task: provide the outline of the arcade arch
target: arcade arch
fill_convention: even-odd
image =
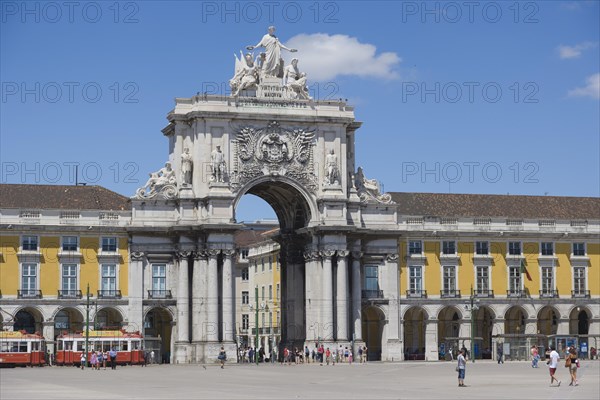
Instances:
[[[123,317],[120,311],[112,307],[105,307],[97,311],[95,315],[94,320],[94,325],[93,325],[96,330],[108,330],[121,329],[123,326]]]
[[[152,307],[146,314],[144,318],[144,331],[143,329],[145,351],[149,352],[154,351],[155,355],[154,362],[163,363],[168,363],[170,359],[172,338],[173,320],[173,316],[169,310],[163,307]]]
[[[25,307],[17,312],[15,315],[15,321],[12,329],[16,331],[20,330],[24,330],[29,333],[42,332],[43,326],[43,316],[41,312],[35,308],[31,307]]]
[[[367,350],[367,359],[370,361],[377,361],[381,360],[382,348],[382,338],[385,321],[385,314],[378,306],[368,306],[363,308],[362,331],[362,339],[366,342]]]
[[[404,360],[425,360],[425,343],[426,325],[428,316],[425,310],[422,307],[417,306],[409,308],[405,313],[403,325],[404,329]]]

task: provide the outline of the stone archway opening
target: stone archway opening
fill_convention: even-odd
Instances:
[[[270,238],[279,244],[279,253],[276,260],[271,260],[279,266],[280,298],[270,295],[266,299],[263,293],[259,293],[261,312],[265,316],[255,323],[254,318],[249,318],[249,326],[258,324],[259,331],[263,333],[268,330],[270,336],[260,338],[264,350],[269,352],[272,346],[278,346],[280,355],[285,345],[289,348],[303,348],[306,340],[305,295],[305,269],[304,254],[307,246],[311,241],[311,237],[305,230],[314,214],[311,210],[310,196],[286,178],[263,177],[249,184],[236,203],[236,209],[242,196],[253,195],[265,201],[272,209],[279,224],[279,232],[273,234]],[[274,282],[260,282],[261,276],[255,276],[254,286],[269,287]],[[254,306],[254,288],[249,288],[251,303]],[[274,343],[277,337],[281,337],[280,344]]]
[[[95,330],[117,330],[123,328],[123,316],[119,311],[114,308],[110,307],[106,307],[99,310],[96,314],[92,325]]]
[[[445,359],[447,354],[448,359],[452,359],[456,357],[457,351],[460,347],[461,343],[461,329],[462,317],[460,312],[456,307],[450,306],[446,306],[438,313],[438,343],[439,355]]]
[[[58,336],[60,333],[65,332],[72,333],[76,332],[80,332],[84,330],[84,317],[79,310],[72,308],[68,307],[62,309],[55,314],[54,320],[55,336]]]
[[[485,359],[492,359],[492,339],[495,316],[491,308],[484,306],[480,306],[478,310],[475,313],[475,331],[474,336],[482,338],[481,344],[481,348],[479,352],[476,351],[476,356]]]
[[[557,334],[558,326],[559,315],[555,308],[549,306],[545,306],[539,311],[537,321],[537,328],[538,334],[548,336]]]
[[[144,319],[144,346],[145,350],[149,355],[154,350],[154,358],[147,360],[151,363],[168,363],[170,359],[172,335],[173,319],[172,315],[164,307],[154,307],[148,311]]]
[[[572,335],[588,335],[590,328],[591,313],[587,308],[583,307],[575,307],[571,312],[569,316],[569,333]]]
[[[15,315],[15,321],[13,325],[13,330],[16,331],[24,330],[28,333],[33,333],[37,332],[42,333],[43,327],[43,317],[41,313],[36,308],[27,307],[18,311]]]
[[[404,360],[425,360],[425,347],[426,325],[428,316],[424,309],[420,307],[411,307],[404,315]]]
[[[362,337],[366,344],[367,348],[367,361],[380,361],[382,356],[382,336],[385,323],[385,316],[383,312],[379,307],[373,306],[368,306],[363,308],[362,331]]]

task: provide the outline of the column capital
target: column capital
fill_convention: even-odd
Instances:
[[[210,258],[214,258],[218,257],[219,253],[220,255],[222,251],[221,249],[211,249],[207,250],[208,255]]]
[[[223,255],[227,258],[229,258],[233,257],[236,252],[234,249],[224,249],[226,250],[222,250]]]
[[[337,250],[337,253],[338,257],[344,258],[348,256],[351,253],[347,250]]]
[[[187,259],[192,253],[192,251],[184,250],[178,250],[180,251],[176,251],[175,255],[178,259],[179,261]]]
[[[193,254],[194,260],[200,261],[202,260],[206,260],[208,257],[207,251],[203,250],[198,250],[200,251],[195,251]]]
[[[356,260],[360,260],[362,257],[364,253],[360,251],[352,251],[352,257]]]
[[[317,251],[308,251],[304,252],[304,259],[309,262],[312,261],[317,261],[320,257],[321,256],[319,252]]]
[[[131,252],[130,255],[132,261],[142,261],[145,255],[145,253],[140,251],[135,251],[137,252]]]
[[[398,253],[389,253],[387,254],[386,255],[386,261],[388,261],[393,262],[398,260],[399,258],[399,257]]]
[[[329,258],[333,257],[336,253],[336,250],[326,249],[320,251],[320,256],[324,258]]]

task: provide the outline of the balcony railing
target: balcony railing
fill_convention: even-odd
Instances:
[[[18,290],[18,298],[23,299],[38,299],[42,298],[42,291],[40,290],[33,290],[29,289],[27,290]]]
[[[120,290],[98,290],[98,298],[101,299],[119,299],[122,297],[121,292]]]
[[[383,290],[369,289],[367,290],[362,290],[362,298],[367,299],[381,299],[384,297],[383,294]]]
[[[572,298],[590,298],[590,290],[572,290],[571,293]]]
[[[493,298],[494,296],[494,291],[489,289],[478,289],[474,291],[474,296],[478,298]]]
[[[539,293],[540,298],[558,298],[559,296],[558,290],[540,290]]]
[[[148,298],[151,299],[172,299],[172,295],[171,290],[148,290]]]
[[[526,290],[507,290],[507,297],[512,298],[524,298],[529,297],[528,294]]]
[[[80,290],[58,290],[58,298],[61,299],[78,299],[82,298],[82,291]]]
[[[460,290],[450,289],[452,290],[441,290],[440,293],[440,297],[443,298],[459,298],[461,297],[461,293]]]
[[[425,290],[407,290],[406,293],[406,297],[409,298],[427,298],[427,291]]]

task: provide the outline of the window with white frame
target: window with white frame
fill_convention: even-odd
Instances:
[[[269,285],[269,300],[272,300],[273,296],[273,292],[272,288],[273,289],[272,285]]]
[[[574,256],[585,256],[586,254],[585,247],[585,243],[581,242],[582,243],[573,243],[572,249],[573,255]]]
[[[456,253],[456,242],[454,241],[443,241],[442,244],[442,254],[447,255],[455,255]]]
[[[542,242],[541,245],[541,255],[544,256],[553,256],[554,254],[554,249],[553,242]]]
[[[249,328],[249,320],[250,322],[249,315],[247,314],[242,314],[242,329],[244,330],[248,330]]]
[[[476,241],[475,246],[475,254],[480,255],[489,255],[489,245],[487,241]]]
[[[248,281],[249,279],[249,268],[247,267],[243,267],[241,273],[241,277],[242,281]]]
[[[522,286],[522,277],[521,275],[520,266],[510,266],[509,269],[509,290],[511,294],[517,294],[521,292]]]
[[[476,266],[476,287],[477,293],[484,294],[488,294],[489,290],[489,266]]]
[[[249,254],[249,249],[248,249],[245,248],[240,250],[240,255],[241,259],[247,259]]]
[[[273,257],[269,259],[269,271],[272,271],[272,266],[275,261],[275,256],[273,256]]]
[[[117,286],[116,265],[114,264],[101,264],[101,289],[104,296],[112,296],[116,295]]]
[[[508,245],[508,253],[509,255],[518,256],[522,255],[521,242],[509,242]]]
[[[265,286],[262,286],[261,289],[261,300],[264,301],[265,299]]]
[[[261,315],[261,319],[262,325],[261,325],[263,328],[266,327],[265,320],[265,312],[262,312]]]
[[[75,295],[78,289],[77,280],[77,264],[62,264],[62,277],[61,279],[62,289],[65,295],[70,296]]]
[[[35,263],[22,263],[21,289],[24,295],[34,295],[37,289],[37,271],[38,265]]]
[[[409,266],[409,291],[412,293],[420,293],[422,290],[422,266]]]
[[[249,304],[249,292],[247,291],[242,291],[242,304],[246,305]]]
[[[280,298],[280,285],[278,282],[276,285],[276,299],[279,300]]]
[[[422,242],[420,241],[409,241],[408,248],[408,253],[411,255],[421,255],[422,253]]]
[[[152,286],[153,296],[158,297],[164,297],[166,294],[166,264],[152,264]]]
[[[456,266],[443,266],[443,290],[445,294],[453,294],[456,289]]]
[[[585,267],[573,267],[574,289],[574,295],[585,295],[587,290],[586,273]]]
[[[265,259],[263,258],[261,258],[261,272],[264,272],[265,270]]]
[[[102,237],[101,242],[101,248],[102,252],[116,252],[117,250],[117,238],[115,237]]]
[[[364,290],[369,291],[375,292],[379,290],[378,273],[378,266],[364,266]]]
[[[62,251],[77,251],[78,249],[78,237],[76,236],[63,236],[62,239]]]
[[[22,239],[22,250],[25,251],[37,251],[38,249],[38,237],[36,236],[23,236]]]
[[[552,294],[554,289],[554,274],[553,267],[549,266],[543,266],[541,269],[541,275],[542,273],[541,281],[542,289],[542,294]]]

